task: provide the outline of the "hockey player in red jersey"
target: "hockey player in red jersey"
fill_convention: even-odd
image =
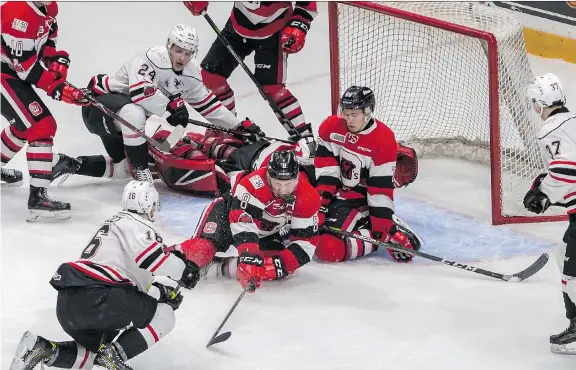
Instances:
[[[55,49],[58,36],[58,25],[56,19],[58,12],[58,5],[54,2],[4,2],[1,7],[2,18],[1,73],[1,114],[11,124],[1,132],[1,175],[2,185],[18,186],[22,184],[22,172],[3,167],[28,143],[26,154],[30,178],[30,193],[28,201],[29,216],[27,221],[62,220],[70,218],[70,204],[50,199],[46,189],[50,185],[53,154],[52,147],[57,125],[53,116],[36,92],[34,87],[47,93],[52,99],[78,105],[88,104],[83,91],[73,87],[66,82],[70,59],[67,51]]]
[[[90,240],[77,260],[61,264],[49,282],[58,292],[56,311],[57,318],[65,332],[72,337],[73,341],[53,342],[27,331],[20,342],[9,370],[32,370],[38,365],[68,369],[91,369],[93,364],[109,370],[131,370],[124,362],[147,350],[170,332],[175,326],[175,311],[184,300],[177,286],[193,289],[200,277],[200,270],[195,263],[187,259],[180,245],[166,246],[153,221],[158,208],[158,192],[148,183],[133,180],[126,185],[122,197],[122,210],[103,223]]]
[[[187,257],[203,268],[213,262],[208,271],[208,276],[222,276],[236,279],[245,287],[251,280],[258,288],[263,280],[273,280],[286,277],[310,261],[318,241],[320,197],[305,175],[301,175],[294,151],[280,151],[273,153],[267,166],[251,173],[241,172],[233,180],[234,185],[231,194],[215,200],[207,206],[202,215],[193,238],[184,242],[181,248],[187,252]],[[215,258],[216,252],[226,252],[231,244],[237,249],[239,257]]]
[[[409,175],[410,171],[403,171],[403,176],[395,178],[395,169],[398,152],[398,146],[393,132],[383,123],[371,116],[376,106],[373,91],[367,87],[352,86],[344,92],[340,102],[342,114],[330,116],[319,126],[318,147],[314,163],[316,168],[316,188],[322,198],[323,211],[321,217],[325,225],[352,232],[387,242],[399,244],[410,249],[417,249],[421,246],[419,239],[394,213],[394,188],[403,185],[399,182],[416,178]],[[329,233],[323,233],[316,249],[316,256],[321,260],[331,262],[343,261],[367,255],[375,251],[377,246],[352,238],[345,238]],[[389,250],[390,255],[396,262],[410,262],[413,255]]]
[[[238,2],[234,2],[231,15],[221,33],[226,38],[240,58],[244,58],[254,51],[255,78],[269,94],[300,134],[311,135],[311,129],[306,123],[299,102],[285,86],[288,56],[298,52],[304,47],[306,35],[310,28],[310,24],[317,14],[316,2],[296,1],[294,7],[292,2],[284,1],[250,1]],[[234,93],[227,81],[238,64],[220,40],[217,37],[201,64],[202,68],[202,77],[208,88],[212,90],[228,109],[235,113],[235,104]],[[184,1],[185,5],[194,16],[202,15],[208,9],[208,1]]]

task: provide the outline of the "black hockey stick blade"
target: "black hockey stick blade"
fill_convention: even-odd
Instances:
[[[214,344],[220,343],[225,341],[229,339],[230,338],[232,333],[230,332],[225,332],[211,339],[208,343],[206,347],[208,348]]]
[[[518,273],[511,275],[505,275],[503,280],[515,282],[522,281],[530,277],[539,271],[545,266],[549,259],[549,255],[547,253],[543,253],[534,263],[522,271]]]
[[[218,334],[222,328],[234,311],[244,296],[248,291],[254,291],[255,287],[254,283],[250,282],[250,283],[246,285],[242,292],[233,305],[223,320],[210,339],[206,346],[206,348],[210,347],[211,345],[225,341],[231,336],[231,332],[226,332],[220,335]]]

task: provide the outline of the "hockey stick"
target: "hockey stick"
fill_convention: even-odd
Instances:
[[[99,102],[90,94],[85,94],[85,98],[89,101],[91,105],[100,110],[131,130],[139,135],[146,140],[149,144],[162,151],[169,152],[170,150],[176,143],[184,133],[184,129],[182,126],[178,126],[182,128],[181,132],[177,132],[174,136],[178,136],[176,140],[172,142],[167,140],[160,142],[151,138],[142,131],[138,129],[129,122],[122,118],[118,114]],[[170,134],[168,138],[174,135]],[[71,83],[70,86],[74,87]],[[174,132],[178,127],[173,130]],[[174,140],[174,137],[171,138]]]
[[[208,14],[204,12],[203,16],[217,35],[217,36],[229,52],[239,64],[255,85],[261,94],[268,103],[274,112],[281,120],[282,125],[291,136],[296,136],[300,138],[303,136],[298,132],[292,123],[278,106],[270,95],[256,79],[254,75],[246,65],[242,59],[238,56],[229,42],[221,33],[221,31]]]
[[[409,254],[445,264],[454,267],[473,272],[487,276],[505,281],[514,281],[512,282],[522,281],[530,277],[543,268],[548,261],[549,257],[547,253],[543,253],[533,264],[520,272],[513,274],[501,274],[469,265],[462,264],[458,262],[449,260],[422,252],[405,248],[399,245],[384,242],[361,235],[341,230],[333,227],[323,226],[323,229],[332,233],[337,234],[371,243],[375,245],[382,246],[395,251]]]
[[[293,141],[276,138],[265,136],[259,136],[246,132],[225,128],[208,123],[192,119],[188,119],[188,123],[214,130],[229,133],[233,135],[250,139],[254,140],[257,137],[265,139],[270,141],[273,140],[290,144],[296,144]],[[306,137],[314,137],[312,136],[303,136]],[[302,138],[302,136],[299,137]]]
[[[210,339],[206,346],[206,349],[214,344],[223,342],[230,338],[232,333],[230,331],[220,334],[218,334],[236,308],[246,293],[250,290],[254,290],[256,288],[252,282],[249,282],[240,295],[223,320]]]

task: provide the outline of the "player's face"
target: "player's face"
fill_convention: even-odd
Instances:
[[[268,181],[275,197],[280,198],[284,198],[292,194],[296,187],[298,179],[284,180],[280,180],[272,178],[267,174]]]
[[[178,72],[183,70],[186,65],[192,57],[194,53],[191,51],[181,48],[176,45],[172,45],[169,52],[173,70]]]
[[[347,126],[348,130],[352,133],[357,133],[363,129],[366,123],[366,116],[363,109],[344,109],[341,115],[346,121]]]
[[[542,109],[540,105],[534,100],[532,102],[532,107],[535,112],[540,115],[542,114]]]

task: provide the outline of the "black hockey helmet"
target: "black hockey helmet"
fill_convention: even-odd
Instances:
[[[360,86],[351,86],[345,91],[340,100],[340,105],[342,110],[347,109],[363,109],[366,115],[370,115],[374,111],[376,100],[373,92],[371,88]]]
[[[278,151],[273,153],[268,163],[268,172],[271,177],[278,180],[289,180],[297,178],[299,171],[299,165],[296,159],[294,151],[283,150],[285,151]]]

